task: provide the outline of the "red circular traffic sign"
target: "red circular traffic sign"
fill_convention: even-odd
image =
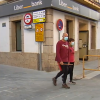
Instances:
[[[25,14],[24,18],[24,22],[26,25],[30,25],[31,24],[33,19],[31,14],[30,13],[26,13],[28,14]]]
[[[63,21],[60,19],[58,19],[57,22],[57,28],[60,32],[63,28]]]

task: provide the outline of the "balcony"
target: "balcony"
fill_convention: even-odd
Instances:
[[[98,11],[100,10],[100,0],[72,0],[83,5],[90,8],[95,10]]]
[[[23,1],[21,0],[0,0],[0,5],[2,5],[15,2],[19,1]]]

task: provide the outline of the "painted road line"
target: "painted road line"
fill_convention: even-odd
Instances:
[[[85,78],[83,79],[90,79],[100,74],[100,71],[95,71],[89,74],[85,75]]]

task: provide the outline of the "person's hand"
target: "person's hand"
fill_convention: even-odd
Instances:
[[[63,65],[65,63],[61,62],[60,61],[60,65]]]
[[[68,65],[70,65],[70,62],[68,62]]]

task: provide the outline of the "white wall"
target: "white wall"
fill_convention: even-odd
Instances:
[[[39,48],[38,47],[38,42],[35,42],[35,30],[24,30],[24,52],[27,52],[38,53],[39,49],[38,51]]]
[[[59,35],[56,25],[56,23],[58,19],[62,19],[63,23],[64,21],[64,14],[65,13],[61,12],[54,10],[53,13],[53,23],[54,21],[53,28],[53,45],[54,43],[53,48],[53,52],[56,53],[56,43],[57,43],[59,39]],[[60,33],[60,39],[62,39],[62,35],[64,32],[64,27],[63,29]]]
[[[10,40],[9,27],[9,17],[3,17],[5,18],[0,18],[0,52],[10,52]],[[6,27],[2,27],[2,23],[6,23]]]
[[[54,21],[53,28],[53,41],[54,45],[53,48],[53,52],[56,53],[56,44],[58,41],[59,36],[58,35],[58,31],[56,27],[56,23],[58,19],[62,19],[63,23],[65,24],[66,23],[65,18],[66,13],[54,10],[53,13],[53,23]],[[79,50],[78,49],[78,26],[77,17],[75,20],[75,51]],[[64,26],[63,29],[60,34],[60,39],[62,39],[62,35],[64,31]]]
[[[100,49],[100,20],[97,24],[97,28],[96,41],[96,49]]]
[[[5,18],[0,18],[0,52],[10,52],[10,33],[9,28],[10,30],[9,23],[9,17],[3,17]],[[35,53],[39,53],[39,49],[38,42],[35,42],[35,30],[30,30],[32,31],[28,30],[24,30],[24,52]],[[6,27],[2,27],[2,23],[6,23]],[[43,50],[42,51],[43,53]]]

